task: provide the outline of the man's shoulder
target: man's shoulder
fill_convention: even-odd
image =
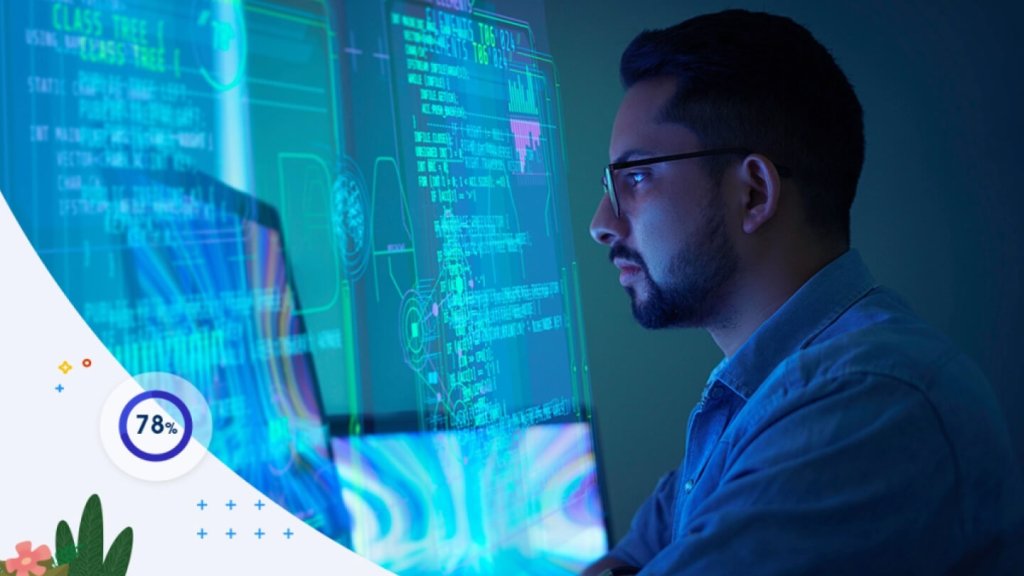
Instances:
[[[892,291],[876,288],[842,313],[797,350],[781,361],[757,389],[738,418],[737,435],[750,434],[796,413],[819,420],[859,421],[866,428],[884,416],[896,418],[917,429],[929,428],[938,432],[928,437],[936,450],[944,446],[959,464],[971,461],[970,468],[988,468],[976,460],[979,445],[987,447],[982,453],[999,454],[999,460],[1012,459],[1005,418],[989,382],[978,366],[947,337],[919,317]]]
[[[919,317],[893,292],[883,288],[874,288],[778,363],[748,402],[744,416],[753,420],[773,420],[834,395],[841,395],[852,403],[869,409],[862,416],[870,419],[872,406],[882,411],[898,403],[934,406],[941,421],[950,398],[958,398],[960,402],[982,405],[986,411],[999,411],[992,401],[990,386],[981,370],[946,336]]]
[[[928,409],[916,413],[932,415],[957,458],[970,458],[969,452],[980,445],[1007,444],[1008,438],[1004,416],[989,381],[978,365],[949,338],[908,310],[898,311],[883,305],[889,314],[873,314],[879,310],[868,311],[873,321],[864,323],[855,322],[831,333],[826,330],[819,339],[793,354],[780,364],[774,391],[764,390],[770,394],[792,395],[795,405],[817,402],[828,395],[843,394],[866,409],[862,415],[867,420],[884,411],[898,409],[894,404],[917,405]]]
[[[754,434],[796,414],[812,415],[815,422],[845,422],[856,428],[866,429],[885,419],[906,433],[932,432],[919,436],[919,449],[946,453],[958,486],[965,491],[960,497],[966,530],[986,530],[1021,514],[1019,477],[1004,416],[988,380],[978,366],[947,337],[912,312],[894,293],[878,289],[853,306],[809,343],[783,360],[750,401],[738,427]]]
[[[971,386],[977,381],[988,387],[982,372],[949,338],[915,314],[897,294],[885,288],[875,288],[843,313],[779,365],[778,372],[786,375],[781,380],[791,386],[806,388],[810,391],[817,387],[827,387],[830,382],[841,382],[847,386],[861,381],[876,380],[899,382],[917,389],[926,396],[942,392],[946,386]]]
[[[981,409],[998,413],[989,384],[980,370],[952,341],[913,312],[899,296],[890,290],[876,287],[845,308],[828,316],[828,322],[817,327],[802,344],[781,359],[762,381],[748,383],[756,392],[749,399],[740,418],[755,426],[760,419],[776,420],[787,413],[818,402],[823,398],[839,394],[866,406],[899,402],[941,406],[943,413],[952,399],[977,405]]]

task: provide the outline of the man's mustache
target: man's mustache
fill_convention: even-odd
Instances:
[[[614,261],[617,257],[634,263],[646,272],[647,268],[642,256],[636,251],[624,245],[619,244],[612,247],[609,252],[609,261]]]

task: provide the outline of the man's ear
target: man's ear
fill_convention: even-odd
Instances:
[[[743,211],[742,228],[745,234],[752,234],[758,231],[776,215],[781,193],[781,181],[774,164],[765,157],[759,154],[752,154],[743,159],[739,167],[739,183],[743,188],[742,205]]]

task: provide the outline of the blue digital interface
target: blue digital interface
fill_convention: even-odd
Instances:
[[[557,69],[549,54],[542,0],[23,0],[0,2],[0,190],[47,268],[91,328],[129,372],[169,371],[194,383],[213,409],[212,452],[259,489],[338,542],[380,556],[409,573],[437,571],[436,554],[417,546],[470,543],[476,552],[442,569],[464,574],[504,574],[493,559],[512,560],[528,574],[560,573],[600,556],[606,547],[592,441],[590,385],[568,206]],[[383,530],[380,510],[354,497],[354,489],[370,498],[386,486],[408,486],[416,472],[395,462],[427,466],[437,482],[487,473],[486,484],[504,493],[523,483],[524,510],[492,516],[468,483],[408,500],[385,498],[392,518],[405,518],[415,530]],[[532,458],[581,463],[572,481],[587,485],[586,498],[544,476],[522,475]],[[526,439],[558,430],[574,448],[551,452]],[[522,543],[522,533],[558,544]],[[357,460],[331,453],[339,445]],[[461,523],[442,522],[458,509]],[[510,453],[497,463],[493,451]]]
[[[198,174],[183,174],[171,185],[190,191],[180,196],[184,222],[157,230],[164,241],[134,243],[124,251],[130,276],[127,302],[132,302],[133,314],[123,318],[135,338],[110,349],[120,361],[140,372],[161,371],[186,375],[209,403],[214,434],[207,448],[252,485],[310,525],[347,545],[352,524],[347,508],[338,504],[339,481],[333,465],[311,354],[311,344],[289,279],[277,212],[252,196],[239,193]],[[169,185],[149,181],[150,186]]]
[[[338,469],[344,481],[343,493],[345,504],[359,520],[353,528],[354,550],[402,575],[551,574],[575,575],[607,549],[589,425],[578,423],[556,425],[537,425],[482,444],[472,431],[403,433],[336,438],[333,443]]]

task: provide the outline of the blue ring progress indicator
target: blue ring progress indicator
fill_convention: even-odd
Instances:
[[[163,462],[175,457],[184,450],[192,436],[193,428],[193,423],[191,414],[184,402],[177,396],[169,392],[161,390],[150,390],[137,395],[130,400],[122,410],[119,420],[119,430],[122,441],[127,449],[138,458],[151,462]],[[128,428],[128,420],[133,409],[142,402],[150,399],[167,401],[176,407],[182,415],[182,428],[180,441],[169,450],[162,452],[149,452],[137,446],[130,436]],[[175,423],[169,419],[165,420],[162,415],[152,415],[145,414],[136,416],[143,419],[138,434],[168,434],[175,435],[180,433]]]

